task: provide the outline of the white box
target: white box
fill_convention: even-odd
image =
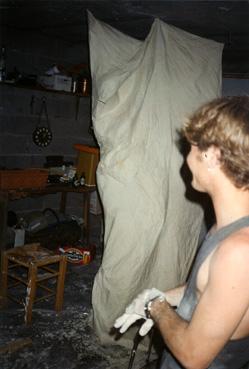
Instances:
[[[54,74],[56,75],[47,75],[39,76],[38,81],[42,86],[46,88],[61,91],[71,92],[72,82],[72,77],[67,76],[58,74]]]
[[[96,215],[100,215],[102,213],[102,209],[99,198],[97,191],[93,191],[95,192],[91,192],[90,197],[90,213]]]
[[[15,234],[14,247],[21,246],[25,245],[24,244],[25,238],[25,229],[14,229]]]

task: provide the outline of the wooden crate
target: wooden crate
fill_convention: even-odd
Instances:
[[[77,164],[77,168],[76,168],[78,177],[79,176],[84,175],[85,177],[85,184],[88,186],[95,186],[96,184],[96,172],[97,166],[99,162],[99,149],[95,147],[79,144],[75,144],[74,147],[78,152]]]

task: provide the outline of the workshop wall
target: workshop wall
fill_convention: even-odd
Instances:
[[[229,78],[225,78],[223,79],[222,88],[222,95],[225,96],[248,95],[249,95],[249,79],[243,79]]]
[[[97,145],[89,129],[91,121],[90,112],[91,97],[76,97],[75,95],[35,90],[31,88],[22,88],[0,83],[0,167],[9,168],[42,167],[46,160],[46,155],[63,155],[65,161],[71,161],[75,163],[77,153],[73,147],[74,143]],[[51,39],[39,33],[32,34],[27,32],[11,31],[5,29],[3,32],[6,49],[6,56],[7,74],[13,71],[16,66],[22,76],[35,75],[41,75],[54,65],[62,65],[66,68],[76,64],[88,64],[88,55],[87,44],[83,45],[79,44],[71,45],[60,39]],[[32,140],[32,134],[38,122],[42,99],[45,96],[50,124],[53,135],[52,143],[46,148],[41,148],[35,145]],[[54,195],[36,199],[25,199],[12,202],[10,207],[14,210],[21,211],[39,209],[46,207],[58,207],[59,202]],[[69,195],[68,212],[81,214],[79,197]],[[46,123],[44,114],[41,122]]]
[[[58,36],[58,38],[51,38],[40,31],[39,30],[33,33],[17,29],[5,27],[3,26],[1,30],[2,36],[1,44],[5,45],[7,58],[7,72],[12,71],[16,67],[21,73],[32,74],[36,74],[38,75],[43,73],[54,64],[59,64],[65,66],[65,67],[81,63],[88,63],[88,48],[87,39],[85,43],[80,42],[70,43],[64,40]]]
[[[43,166],[46,160],[46,155],[64,155],[64,160],[74,161],[76,153],[72,146],[77,143],[93,144],[93,137],[89,134],[90,114],[90,97],[85,97],[79,98],[73,95],[61,94],[11,86],[5,85],[0,85],[1,91],[1,120],[0,127],[1,131],[0,144],[1,165],[9,168],[18,167],[22,168],[27,167]],[[47,110],[49,118],[49,121],[53,136],[52,142],[45,148],[40,148],[33,143],[32,134],[38,123],[42,101],[42,97],[46,99]],[[44,113],[40,121],[43,125],[47,124]]]
[[[73,95],[39,91],[26,88],[21,88],[0,84],[0,167],[13,168],[36,167],[43,167],[46,155],[63,155],[65,160],[76,162],[76,152],[73,148],[74,143],[97,145],[89,129],[91,118],[91,104],[90,97],[83,97],[79,99]],[[77,42],[73,44],[67,42],[59,37],[55,39],[38,32],[33,33],[2,27],[2,40],[6,48],[6,55],[7,73],[13,72],[15,66],[22,75],[41,75],[53,65],[62,65],[66,68],[79,63],[88,63],[88,45],[86,40],[85,44]],[[37,124],[42,99],[45,95],[48,113],[53,136],[52,143],[46,148],[39,148],[32,142],[32,133]],[[52,195],[33,199],[22,199],[11,203],[11,209],[18,211],[29,211],[49,207],[58,208],[59,201],[57,196]],[[224,79],[223,90],[223,95],[242,94],[249,93],[249,80]],[[67,209],[68,213],[81,215],[81,204],[77,195],[70,194]]]

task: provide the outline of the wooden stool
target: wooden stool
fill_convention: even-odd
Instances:
[[[42,247],[37,243],[35,243],[9,249],[3,253],[2,268],[2,294],[6,303],[8,298],[24,306],[25,310],[25,323],[27,324],[31,323],[32,317],[32,311],[33,303],[46,299],[51,296],[56,295],[55,302],[55,309],[58,313],[62,309],[64,289],[64,285],[66,268],[66,256],[58,255],[54,254],[54,252]],[[24,299],[15,297],[9,293],[9,290],[14,288],[18,285],[22,285],[26,286],[26,294],[24,295]],[[52,278],[57,278],[57,283],[56,294],[54,289],[49,288],[45,282]],[[35,297],[39,287],[46,294],[41,297]],[[13,284],[8,284],[9,280],[12,280]]]

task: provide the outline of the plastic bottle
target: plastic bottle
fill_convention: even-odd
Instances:
[[[0,65],[0,82],[4,82],[6,78],[6,51],[5,47],[3,47],[1,48]]]
[[[80,185],[83,186],[85,185],[85,173],[82,173],[82,174],[80,178]]]
[[[17,223],[14,229],[15,234],[14,247],[21,246],[23,246],[25,242],[25,222],[24,218],[21,217]]]

